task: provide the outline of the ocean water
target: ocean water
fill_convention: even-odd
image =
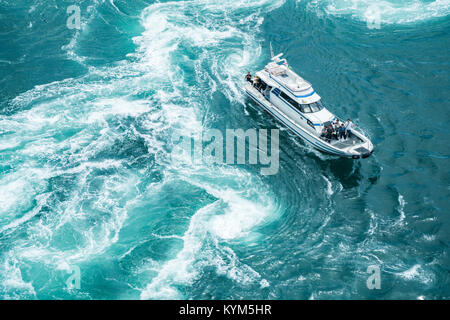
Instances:
[[[110,1],[0,0],[0,299],[450,299],[450,173],[449,169],[450,115],[450,1],[390,0],[379,1],[337,0],[310,1],[278,0]],[[269,43],[277,53],[282,51],[294,70],[311,82],[329,109],[340,117],[351,117],[374,142],[375,152],[368,160],[339,159],[314,150],[251,103],[242,93],[243,75],[262,68],[270,57]],[[280,165],[278,174],[263,176],[256,165],[220,165],[174,161],[172,136],[195,134],[208,129],[247,128],[280,129]],[[80,7],[80,30],[67,28],[67,9],[71,4]],[[380,268],[380,288],[370,290],[367,285],[369,267]]]

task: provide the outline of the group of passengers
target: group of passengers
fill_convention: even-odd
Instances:
[[[353,125],[350,119],[346,119],[348,120],[345,122],[340,122],[337,118],[334,123],[326,124],[325,123],[321,133],[321,137],[325,138],[326,142],[331,142],[332,139],[339,140],[343,139],[346,140],[347,138],[351,138],[352,134],[352,129]]]
[[[266,93],[267,85],[265,82],[261,81],[261,79],[257,76],[256,75],[253,79],[252,76],[249,71],[246,76],[246,80],[252,84],[257,90],[265,94]]]

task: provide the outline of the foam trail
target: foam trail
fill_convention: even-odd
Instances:
[[[398,219],[395,223],[394,225],[404,226],[406,222],[405,221],[406,216],[404,210],[407,203],[404,199],[403,195],[399,194],[398,197],[398,205],[397,210],[400,215]]]
[[[258,189],[262,187],[260,182],[249,174],[235,168],[215,168],[201,164],[182,165],[183,161],[174,161],[169,165],[170,171],[190,184],[205,190],[217,200],[197,211],[190,220],[188,231],[183,235],[183,247],[176,257],[162,265],[158,273],[142,291],[141,299],[164,299],[183,298],[175,288],[178,285],[189,285],[198,278],[201,269],[208,265],[214,267],[217,273],[244,284],[257,282],[265,286],[270,284],[249,266],[241,264],[232,250],[228,247],[221,245],[221,241],[242,239],[251,236],[254,228],[273,219],[277,209],[276,205]],[[214,85],[207,90],[217,90],[217,83],[230,101],[239,100],[243,96],[236,86],[245,70],[243,69],[250,61],[249,56],[258,56],[259,50],[253,49],[259,47],[248,22],[256,19],[245,15],[241,20],[241,27],[226,16],[240,14],[241,6],[250,7],[265,6],[270,10],[275,4],[263,1],[257,2],[232,2],[216,3],[212,1],[201,2],[166,3],[152,5],[143,12],[143,23],[147,30],[137,41],[141,44],[140,49],[146,63],[154,65],[153,58],[149,56],[153,51],[147,44],[151,46],[156,41],[166,42],[165,47],[170,51],[175,50],[179,42],[187,42],[193,46],[202,48],[201,61],[195,64],[198,78],[208,78],[208,85],[213,81]],[[192,114],[189,121],[183,121],[184,125],[180,126],[177,118],[177,129],[181,135],[200,134],[204,126]],[[244,44],[244,52],[241,48],[229,47],[220,51],[221,44],[237,38]],[[202,8],[203,23],[193,23],[187,12],[191,14]],[[168,53],[159,59],[157,64],[170,63]],[[252,187],[249,193],[247,187],[236,186],[236,181],[243,181]],[[217,24],[217,14],[226,13],[223,24]],[[169,106],[172,112],[179,115],[178,106]],[[156,31],[151,28],[157,23],[159,27]],[[212,81],[208,71],[208,64],[213,77]],[[256,27],[262,22],[258,17]],[[181,5],[185,11],[178,10]],[[165,183],[170,182],[167,175]]]
[[[170,260],[156,267],[157,274],[142,291],[141,298],[179,297],[174,285],[192,283],[204,266],[214,266],[217,272],[244,284],[255,283],[269,284],[251,268],[242,264],[232,250],[221,242],[231,240],[242,241],[257,236],[256,228],[276,218],[279,207],[272,199],[270,191],[258,178],[239,168],[217,168],[202,164],[179,166],[171,161],[169,136],[174,132],[188,134],[201,132],[208,121],[203,112],[209,108],[211,92],[221,90],[230,101],[238,101],[244,97],[235,84],[240,82],[247,66],[256,61],[261,49],[255,33],[262,20],[259,13],[279,7],[284,1],[243,1],[195,1],[156,3],[143,10],[142,21],[145,31],[133,40],[138,48],[129,61],[113,67],[90,67],[88,74],[78,79],[68,79],[38,86],[16,97],[11,104],[14,110],[23,110],[8,116],[0,114],[0,127],[8,134],[2,142],[5,163],[13,168],[1,176],[2,186],[12,182],[27,197],[12,196],[0,199],[0,232],[14,236],[16,232],[26,232],[30,237],[15,240],[2,252],[0,268],[0,290],[7,293],[12,284],[7,279],[17,279],[17,297],[39,296],[39,289],[22,280],[21,268],[31,263],[53,274],[54,270],[66,270],[68,265],[87,263],[103,255],[120,240],[119,235],[128,216],[130,206],[144,197],[137,186],[146,183],[143,173],[156,173],[164,178],[155,185],[164,185],[182,179],[216,199],[212,204],[197,211],[191,219],[188,232],[182,237],[184,244],[175,261]],[[138,158],[148,165],[138,170],[133,167]],[[194,81],[185,75],[186,68],[195,72]],[[179,273],[172,267],[175,262],[184,267]],[[49,286],[58,279],[49,278],[42,282]],[[10,268],[9,257],[14,257],[15,268]],[[126,156],[118,156],[118,152],[126,151],[131,146]],[[205,246],[210,249],[209,254],[199,249]],[[76,54],[76,38],[71,49]],[[41,216],[45,207],[45,219]]]
[[[333,189],[332,183],[331,182],[327,177],[323,176],[323,177],[327,184],[327,194],[330,196],[332,196],[334,192]]]
[[[403,221],[405,218],[405,214],[404,209],[407,202],[404,199],[403,195],[399,194],[398,200],[399,204],[399,206],[398,210],[400,214],[400,221]]]
[[[158,272],[157,276],[148,284],[141,294],[141,299],[178,299],[183,298],[173,285],[189,285],[198,278],[200,270],[207,266],[215,267],[216,272],[242,284],[258,283],[262,286],[267,286],[268,282],[249,266],[240,263],[236,255],[229,247],[218,244],[224,240],[235,240],[249,236],[255,226],[260,225],[263,221],[268,222],[267,217],[277,211],[270,202],[259,206],[247,200],[233,190],[215,190],[210,186],[205,187],[211,194],[221,198],[197,211],[190,220],[189,227],[183,238],[183,248],[175,258],[165,263]],[[191,181],[194,186],[196,181]]]

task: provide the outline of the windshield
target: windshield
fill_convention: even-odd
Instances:
[[[303,113],[312,113],[317,112],[323,109],[324,107],[320,99],[319,101],[309,104],[300,104],[285,93],[277,88],[276,88],[272,90],[276,96],[276,92],[275,94],[276,90],[280,91],[279,96],[287,103],[299,110]]]
[[[324,107],[321,101],[321,100],[318,101],[314,103],[308,104],[302,104],[301,107],[303,112],[306,113],[312,113],[317,112],[323,109]]]

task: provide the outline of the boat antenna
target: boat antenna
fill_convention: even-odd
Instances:
[[[270,48],[271,58],[275,57],[274,56],[272,45],[272,42],[270,42]]]

